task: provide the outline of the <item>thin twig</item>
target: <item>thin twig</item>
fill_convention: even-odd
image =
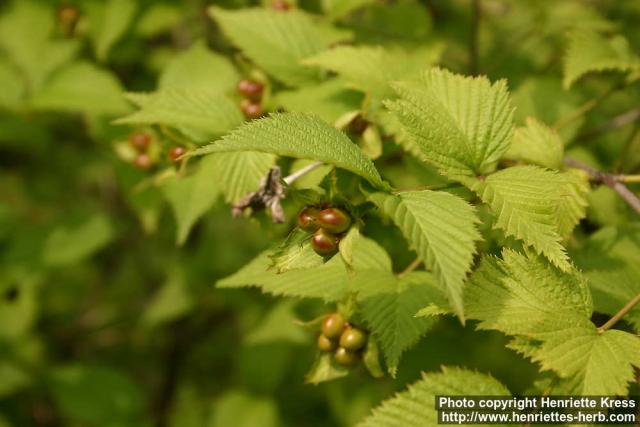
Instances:
[[[575,110],[570,113],[566,116],[561,118],[553,125],[553,129],[557,131],[558,130],[572,123],[600,104],[601,103],[618,90],[625,86],[619,85],[615,85],[608,90],[597,97],[587,101]]]
[[[472,13],[471,22],[470,46],[469,55],[469,73],[472,75],[477,75],[479,71],[479,48],[478,44],[479,34],[479,27],[481,11],[481,7],[480,0],[471,0]]]
[[[298,179],[314,170],[323,165],[323,162],[317,161],[306,166],[294,172],[283,178],[284,182],[288,185],[290,185]]]
[[[396,275],[396,277],[400,278],[405,276],[413,271],[417,268],[422,264],[422,259],[418,256],[405,269]]]
[[[616,175],[600,171],[572,158],[565,158],[564,163],[569,166],[583,170],[590,176],[591,180],[605,184],[615,191],[640,215],[640,199],[633,192],[629,190],[623,182],[626,178],[626,182],[635,182],[633,181],[628,181],[629,178],[635,179],[635,176]]]
[[[633,298],[612,317],[604,324],[598,328],[598,333],[601,334],[612,327],[634,307],[640,303],[640,293]]]
[[[634,108],[617,116],[595,128],[584,133],[578,136],[575,140],[584,141],[596,137],[606,132],[620,128],[640,120],[640,108]]]

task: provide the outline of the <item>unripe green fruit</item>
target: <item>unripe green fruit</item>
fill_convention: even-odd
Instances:
[[[357,351],[363,348],[367,341],[367,337],[365,333],[361,330],[357,328],[352,327],[345,330],[340,337],[340,346],[350,351]]]
[[[335,340],[331,340],[331,339],[322,334],[318,335],[317,344],[319,350],[325,352],[330,352],[334,351],[337,347],[337,343]]]
[[[328,208],[319,212],[317,218],[318,222],[322,228],[331,233],[341,233],[347,230],[350,226],[352,221],[349,215],[343,211],[337,208]]]
[[[310,232],[315,232],[319,227],[317,220],[317,215],[320,210],[312,207],[305,207],[298,215],[298,226],[303,230]]]
[[[352,366],[357,363],[359,358],[357,353],[352,352],[340,346],[336,351],[334,355],[335,361],[339,364],[345,366]]]
[[[329,256],[335,254],[339,248],[338,244],[339,240],[335,235],[331,234],[321,228],[315,231],[311,239],[311,244],[314,251],[318,254],[322,256]]]
[[[344,317],[339,313],[334,313],[327,316],[323,321],[321,329],[324,336],[330,339],[338,339],[342,334],[346,325],[346,321]]]

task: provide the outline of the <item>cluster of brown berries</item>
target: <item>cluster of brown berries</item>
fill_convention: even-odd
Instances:
[[[340,238],[348,230],[352,223],[352,219],[347,213],[340,209],[333,207],[329,207],[322,209],[314,207],[305,207],[298,215],[298,226],[303,230],[312,233],[311,243],[312,247],[316,253],[322,256],[330,256],[334,254],[338,251]]]
[[[237,87],[237,91],[243,98],[240,103],[240,109],[246,118],[250,120],[260,118],[263,114],[263,110],[261,104],[262,97],[264,89],[264,85],[261,83],[254,80],[244,79],[238,82]]]
[[[318,337],[317,344],[319,350],[323,352],[333,352],[336,363],[345,366],[353,366],[361,359],[361,353],[365,346],[367,341],[367,336],[366,332],[348,323],[340,313],[334,313],[327,316],[322,323],[321,332]]]
[[[134,132],[129,137],[129,144],[135,149],[137,153],[133,159],[133,163],[137,168],[145,170],[150,169],[156,162],[156,156],[152,156],[150,152],[150,148],[153,142],[153,138],[151,134],[146,132]],[[186,153],[186,149],[181,146],[172,146],[167,153],[167,158],[172,162],[176,162],[180,157]]]

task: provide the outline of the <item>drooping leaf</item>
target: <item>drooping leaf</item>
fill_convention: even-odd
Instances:
[[[564,151],[564,146],[562,141],[557,133],[542,123],[532,117],[528,117],[526,121],[526,126],[517,128],[514,134],[513,141],[509,149],[505,154],[506,159],[521,161],[552,169],[560,169],[562,162]]]
[[[46,240],[43,250],[43,259],[46,264],[52,266],[60,266],[72,264],[92,255],[104,247],[113,239],[114,235],[112,225],[107,217],[101,214],[96,214],[84,222],[73,228],[62,226],[55,228],[49,235]]]
[[[564,70],[563,85],[567,90],[578,80],[588,73],[606,71],[613,71],[626,72],[636,70],[640,67],[640,59],[631,49],[627,40],[621,36],[615,36],[609,39],[592,29],[586,28],[579,28],[570,33],[568,49],[564,59]]]
[[[251,8],[240,10],[226,10],[213,6],[209,11],[227,37],[248,57],[273,77],[289,85],[295,86],[318,80],[319,74],[314,70],[301,64],[300,61],[325,49],[331,44],[348,38],[349,34],[320,23],[307,13],[297,9],[285,13],[265,8]]]
[[[346,135],[315,116],[301,113],[281,113],[271,115],[267,118],[252,121],[236,129],[221,139],[190,153],[193,156],[217,152],[255,151],[305,159],[317,160],[337,166],[361,176],[378,188],[387,188],[372,162],[352,143]]]
[[[455,367],[442,367],[442,373],[426,373],[421,380],[409,386],[408,390],[404,391],[389,399],[373,410],[372,414],[359,423],[357,427],[418,427],[438,425],[438,411],[436,407],[436,396],[458,396],[462,395],[493,396],[510,396],[509,392],[503,385],[493,378],[487,375]]]
[[[346,376],[349,372],[348,368],[336,363],[331,353],[318,353],[314,363],[310,370],[305,377],[305,383],[317,384]]]
[[[396,83],[393,86],[401,99],[386,103],[398,119],[406,133],[411,137],[425,158],[439,169],[441,173],[451,178],[475,175],[492,171],[498,161],[509,148],[513,131],[513,112],[505,82],[501,81],[492,84],[484,77],[473,78],[459,76],[445,70],[435,68],[424,73],[419,83],[411,82]]]
[[[87,2],[87,7],[90,23],[90,34],[98,61],[105,61],[111,49],[125,33],[130,25],[133,19],[137,9],[137,0],[108,0],[104,2]]]
[[[386,214],[390,216],[425,263],[429,267],[446,290],[451,305],[458,316],[464,320],[462,296],[463,283],[472,263],[475,252],[475,241],[481,239],[475,225],[478,220],[472,206],[450,193],[428,191],[405,192],[394,195],[382,193],[373,193],[369,198]]]

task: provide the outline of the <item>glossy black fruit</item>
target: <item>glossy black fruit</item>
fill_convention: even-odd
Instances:
[[[319,350],[325,352],[331,352],[336,350],[337,346],[338,346],[337,341],[331,339],[322,334],[318,335],[317,344]]]
[[[261,105],[252,101],[248,99],[243,99],[240,104],[240,108],[246,119],[255,119],[259,118],[263,115],[263,111]]]
[[[331,233],[341,233],[347,230],[351,225],[352,221],[349,215],[341,209],[335,208],[328,208],[318,212],[317,219],[318,223],[322,228]]]
[[[334,357],[336,362],[341,365],[346,366],[351,366],[355,365],[358,361],[359,357],[357,353],[352,352],[340,346],[335,352]]]
[[[140,152],[145,152],[148,148],[151,143],[152,139],[150,134],[143,132],[137,132],[129,135],[129,143]]]
[[[344,317],[339,313],[334,313],[327,316],[324,320],[321,327],[322,335],[330,339],[338,339],[342,334],[346,325],[346,321]]]
[[[329,256],[334,254],[338,252],[339,246],[339,239],[334,235],[321,228],[315,231],[311,239],[311,245],[314,251],[318,254],[322,256]]]
[[[298,226],[302,229],[309,232],[315,232],[319,227],[317,220],[317,216],[320,211],[319,209],[311,207],[305,207],[298,215]]]
[[[350,351],[357,351],[361,349],[365,346],[367,340],[367,336],[365,332],[355,327],[352,327],[347,329],[341,334],[340,339],[340,346]]]
[[[237,86],[237,90],[239,94],[251,100],[256,101],[260,101],[264,88],[263,84],[252,80],[247,79],[243,79],[238,82]]]
[[[173,162],[177,161],[180,157],[186,153],[186,149],[184,147],[180,146],[175,146],[170,149],[167,156],[169,160]]]

